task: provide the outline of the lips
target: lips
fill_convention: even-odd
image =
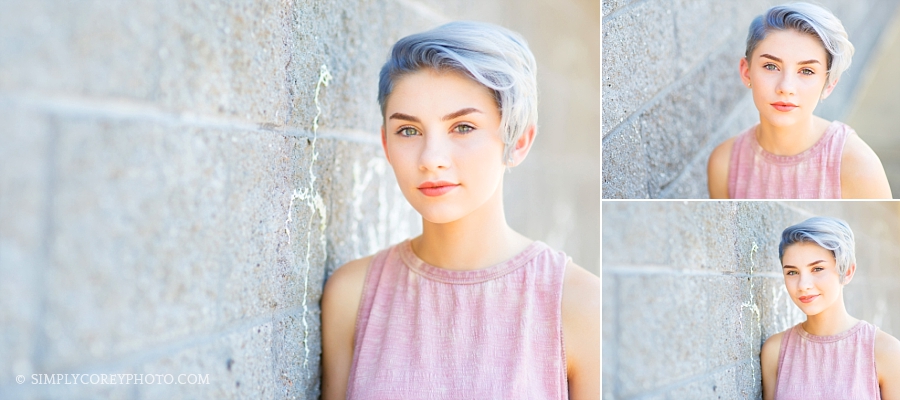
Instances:
[[[803,303],[809,303],[816,299],[820,295],[810,295],[808,296],[800,296],[798,299]]]
[[[783,112],[788,112],[798,107],[796,104],[785,102],[776,102],[770,104],[776,109]]]
[[[418,186],[418,190],[425,195],[431,197],[440,196],[449,192],[459,186],[459,184],[450,182],[442,181],[428,181],[423,183]]]

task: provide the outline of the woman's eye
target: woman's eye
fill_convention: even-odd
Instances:
[[[813,75],[816,73],[812,70],[807,68],[801,70],[801,74],[808,75]]]
[[[786,275],[796,275],[796,271],[788,271],[787,270]]]
[[[405,127],[400,129],[397,133],[402,136],[407,137],[414,136],[418,134],[417,130],[415,128],[409,127]]]
[[[821,267],[817,267],[813,268],[814,273],[815,272],[822,271],[825,269]]]
[[[469,125],[463,124],[459,125],[458,125],[453,129],[458,133],[468,133],[474,130],[475,128]]]
[[[773,65],[775,64],[768,63],[766,64],[764,64],[763,68],[770,71],[775,71],[777,70],[777,66]]]

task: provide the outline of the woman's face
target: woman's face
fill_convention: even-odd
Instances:
[[[854,268],[848,269],[848,275],[842,284],[836,266],[836,262],[832,252],[814,243],[800,242],[789,246],[784,251],[782,262],[785,285],[794,303],[807,315],[816,315],[829,308],[842,298],[842,287],[852,279]]]
[[[499,109],[489,89],[456,72],[438,72],[431,69],[424,69],[398,78],[386,103],[382,139],[386,156],[393,169],[402,193],[425,220],[435,223],[451,222],[470,214],[493,198],[501,202],[502,178],[506,168],[502,159],[504,144],[501,138]]]
[[[836,82],[826,88],[827,74],[827,52],[819,40],[813,36],[792,30],[771,31],[765,39],[760,42],[749,59],[741,59],[741,73],[745,86],[749,85],[752,89],[753,99],[762,119],[775,126],[790,126],[810,118],[820,99],[829,96]]]

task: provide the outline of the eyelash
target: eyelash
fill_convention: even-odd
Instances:
[[[475,130],[475,127],[469,124],[462,123],[462,124],[457,125],[452,129],[458,133],[463,134],[467,134]],[[460,131],[460,128],[466,128],[466,130],[464,131]]]
[[[787,271],[785,274],[790,276],[798,274],[797,273],[797,271],[789,270],[791,271]],[[817,272],[824,271],[824,268],[820,267],[814,267],[813,270],[813,272]]]
[[[410,137],[418,135],[419,133],[417,129],[413,127],[409,126],[403,126],[397,130],[396,134],[405,137]],[[457,125],[453,127],[453,131],[457,133],[465,135],[475,130],[475,127],[469,124],[463,123]],[[414,133],[403,133],[407,131],[411,131]]]
[[[406,137],[411,137],[416,135],[419,133],[417,129],[413,127],[408,126],[404,126],[400,128],[399,128],[396,133],[401,136]],[[403,133],[406,131],[413,131],[413,134],[407,134]]]
[[[778,70],[778,68],[775,64],[769,63],[763,64],[763,68],[769,71],[774,71]],[[815,74],[814,70],[807,68],[805,68],[800,71],[801,74],[809,76]],[[770,69],[769,66],[774,67],[774,69]]]

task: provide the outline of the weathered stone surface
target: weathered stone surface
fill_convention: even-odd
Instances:
[[[618,361],[619,339],[618,331],[619,321],[618,290],[619,284],[617,276],[614,274],[603,273],[602,278],[602,338],[603,343],[602,360],[602,390],[604,399],[611,398],[615,395],[613,391],[616,385],[611,384],[617,375],[618,367]]]
[[[738,58],[731,49],[732,46],[727,45],[711,56],[696,72],[687,76],[673,89],[640,114],[641,136],[646,150],[649,169],[651,198],[660,197],[661,192],[669,188],[673,180],[683,173],[699,150],[719,143],[711,143],[714,135],[729,115],[720,111],[734,108],[744,94],[739,80],[733,79],[736,75],[735,63]],[[706,182],[685,182],[694,187],[703,187]]]
[[[630,115],[636,112],[659,91],[676,80],[678,76],[673,73],[676,67],[677,46],[672,11],[660,1],[645,1],[637,3],[626,12],[618,13],[613,19],[605,20],[602,30],[603,37],[602,52],[602,95],[603,119],[602,131],[605,136],[619,125]]]
[[[0,327],[0,386],[13,384],[16,375],[30,373],[34,368],[32,353],[38,342],[35,324],[39,318],[42,274],[42,269],[46,263],[46,232],[49,227],[47,212],[51,201],[48,188],[52,183],[52,146],[55,139],[52,124],[42,115],[0,100],[0,120],[4,121],[4,133],[0,150],[0,277]]]
[[[739,254],[733,251],[714,252],[708,249],[725,249],[736,241],[736,203],[719,203],[643,202],[635,203],[603,202],[603,225],[611,228],[603,230],[604,265],[651,266],[684,269],[697,269],[721,271],[735,271]],[[669,219],[660,220],[658,215],[672,215]]]
[[[695,334],[711,330],[711,317],[707,311],[710,299],[706,285],[708,277],[683,277],[672,275],[619,276],[619,288],[620,322],[618,336],[629,340],[620,340],[618,348],[618,367],[615,391],[622,397],[629,397],[659,388],[693,375],[707,367],[707,336]],[[662,362],[662,360],[678,360],[678,362]]]
[[[640,125],[635,122],[629,124],[619,131],[604,138],[602,159],[603,171],[602,189],[604,198],[612,199],[635,198],[649,198],[647,183],[649,172],[645,153],[640,134]]]

